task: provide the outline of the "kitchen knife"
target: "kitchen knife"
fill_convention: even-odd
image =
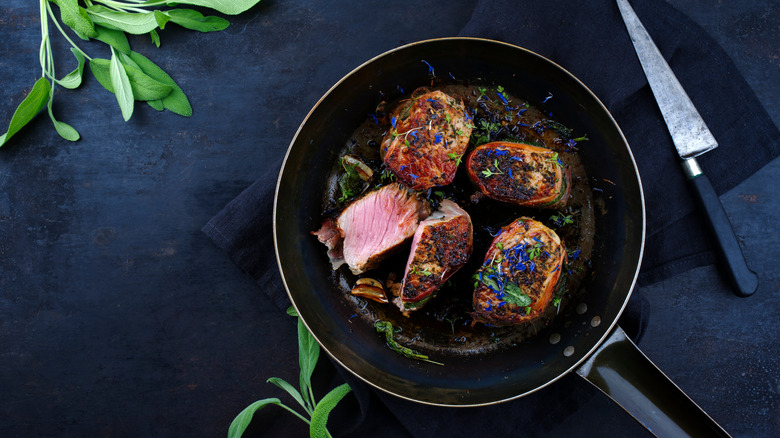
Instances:
[[[682,160],[683,168],[706,215],[714,235],[727,275],[736,295],[744,297],[752,295],[756,290],[758,283],[757,275],[749,269],[728,218],[708,178],[704,174],[694,158],[715,148],[718,144],[671,69],[654,43],[627,0],[616,0],[640,62],[662,114],[674,144]]]

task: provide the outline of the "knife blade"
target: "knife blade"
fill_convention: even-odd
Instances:
[[[748,268],[730,222],[710,181],[700,168],[695,157],[712,150],[719,145],[672,70],[664,58],[627,0],[617,0],[617,4],[635,49],[636,53],[678,153],[681,158],[684,171],[705,214],[716,241],[716,245],[727,277],[736,295],[744,297],[752,295],[758,286],[758,276]]]

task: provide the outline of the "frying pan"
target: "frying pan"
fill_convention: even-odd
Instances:
[[[274,203],[274,239],[278,264],[287,292],[300,317],[322,348],[342,366],[374,387],[411,401],[440,406],[476,406],[504,402],[541,389],[574,370],[617,402],[656,435],[728,435],[665,376],[629,340],[616,323],[631,294],[640,267],[645,237],[645,209],[640,179],[630,148],[615,121],[597,97],[573,75],[549,60],[523,48],[491,40],[468,38],[445,38],[408,44],[373,58],[346,75],[324,95],[305,118],[290,145],[279,176]],[[382,98],[404,88],[407,92],[430,83],[428,64],[440,75],[500,85],[531,102],[542,102],[550,93],[555,97],[544,105],[560,121],[578,133],[587,133],[589,140],[579,153],[591,181],[610,181],[602,191],[594,191],[594,203],[599,206],[595,224],[596,249],[591,260],[591,275],[578,292],[578,311],[559,316],[533,336],[510,348],[439,358],[444,366],[408,359],[391,350],[371,324],[350,321],[356,310],[345,301],[343,292],[334,287],[333,275],[322,245],[310,233],[321,225],[323,187],[341,148]]]

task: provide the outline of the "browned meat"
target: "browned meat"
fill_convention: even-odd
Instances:
[[[420,221],[428,217],[430,213],[430,207],[425,199],[396,182],[368,193],[351,203],[338,217],[335,224],[343,238],[342,251],[344,261],[355,275],[377,267],[380,262],[414,234]]]
[[[479,187],[480,191],[489,197],[501,201],[523,206],[557,209],[564,207],[569,198],[571,181],[570,169],[562,164],[556,152],[548,149],[532,145],[502,141],[498,141],[479,146],[472,151],[468,157],[466,166],[470,179]]]
[[[473,126],[461,100],[452,97],[440,91],[417,90],[410,99],[402,101],[391,115],[391,127],[381,143],[381,151],[386,167],[396,175],[397,180],[415,190],[426,190],[431,187],[448,185],[453,181],[460,159],[466,150]]]
[[[563,243],[554,231],[539,222],[529,218],[522,217],[503,228],[493,241],[486,254],[483,264],[475,276],[476,285],[473,297],[474,312],[474,320],[497,325],[506,325],[522,323],[537,318],[550,304],[555,293],[566,256],[566,252]]]
[[[333,270],[337,270],[345,262],[343,254],[343,238],[334,220],[330,218],[326,218],[323,222],[319,230],[311,233],[317,237],[319,241],[327,246],[328,250],[327,254],[328,256]]]
[[[473,240],[473,229],[470,216],[453,201],[441,200],[440,209],[421,222],[414,235],[411,252],[407,262],[404,279],[402,283],[400,296],[393,302],[404,312],[420,309],[451,276],[467,262],[472,252]]]

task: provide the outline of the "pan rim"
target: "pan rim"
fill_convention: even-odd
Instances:
[[[327,90],[311,108],[299,126],[288,147],[281,165],[274,195],[272,223],[273,230],[274,250],[277,262],[277,267],[287,294],[301,321],[320,346],[335,362],[365,383],[384,392],[406,400],[427,405],[447,407],[476,407],[497,404],[523,397],[547,387],[579,367],[593,355],[618,326],[618,320],[630,299],[637,281],[644,254],[646,231],[646,208],[641,179],[634,155],[626,138],[616,120],[596,94],[569,71],[550,59],[531,50],[512,44],[491,39],[471,37],[445,37],[417,41],[393,48],[373,57],[351,70]],[[326,347],[318,335],[311,329],[310,325],[301,314],[288,284],[279,249],[280,242],[277,232],[277,211],[282,181],[291,152],[302,130],[322,102],[346,81],[366,66],[393,53],[421,45],[434,43],[444,41],[473,41],[506,46],[514,50],[518,50],[542,59],[572,79],[594,99],[611,121],[625,146],[637,181],[639,200],[639,207],[641,211],[641,230],[636,265],[623,302],[601,337],[570,366],[554,377],[528,391],[486,402],[470,403],[443,403],[420,399],[396,392],[366,378],[345,363]]]

